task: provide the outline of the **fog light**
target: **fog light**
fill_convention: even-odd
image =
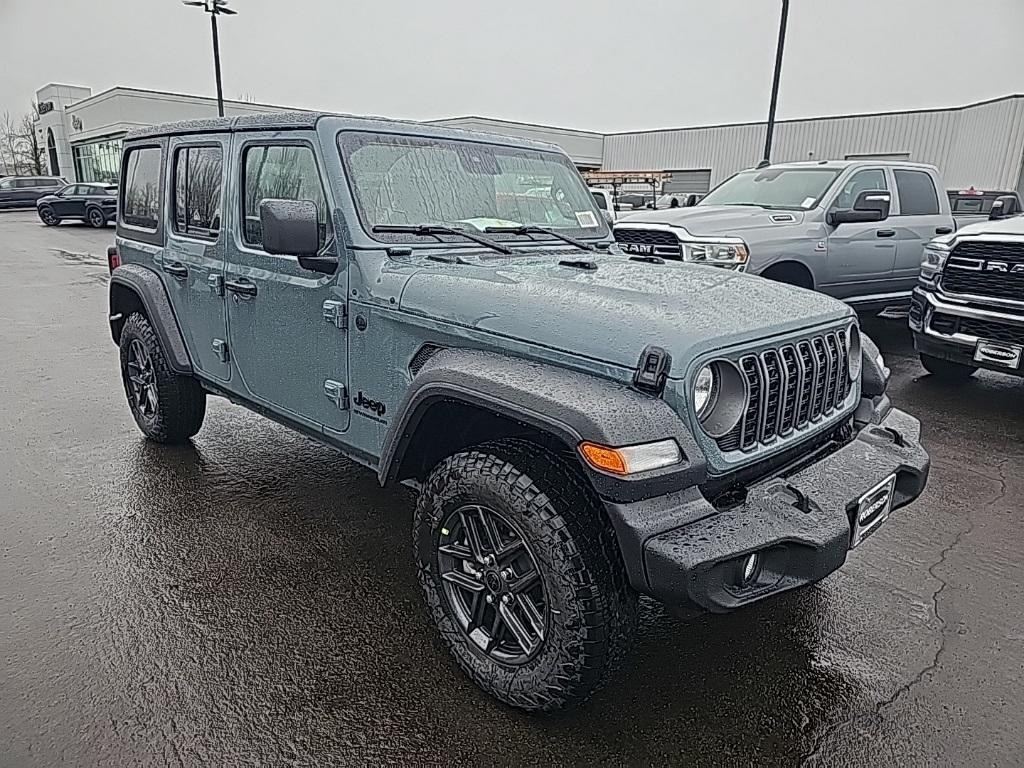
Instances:
[[[748,586],[754,579],[757,573],[759,562],[759,555],[756,553],[752,553],[745,558],[742,562],[742,570],[740,586]]]

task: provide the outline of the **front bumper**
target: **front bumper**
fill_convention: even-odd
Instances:
[[[696,488],[628,505],[605,503],[619,539],[633,587],[675,608],[725,612],[781,592],[818,581],[844,564],[851,543],[854,513],[862,496],[891,475],[895,475],[891,509],[896,510],[917,498],[925,488],[930,459],[919,443],[920,425],[914,417],[893,408],[879,423],[867,425],[854,440],[809,466],[749,487],[743,503],[721,511],[712,506]],[[756,552],[760,562],[752,579],[741,579],[743,560]]]
[[[910,322],[915,348],[918,352],[955,363],[1011,374],[1024,375],[1024,369],[1011,369],[1003,365],[974,360],[979,340],[1019,346],[1024,345],[1024,313],[997,307],[988,308],[947,301],[939,295],[916,288],[913,294]]]

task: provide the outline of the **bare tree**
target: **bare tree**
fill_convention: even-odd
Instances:
[[[33,102],[32,110],[16,119],[9,111],[5,111],[0,119],[0,164],[7,172],[17,175],[42,175],[46,170],[44,154],[45,149],[38,140],[35,124],[38,117],[38,107]]]

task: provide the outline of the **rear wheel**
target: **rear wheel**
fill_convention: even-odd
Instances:
[[[527,441],[502,441],[460,453],[443,460],[430,474],[419,497],[414,520],[414,553],[429,612],[457,663],[480,687],[505,703],[528,710],[554,710],[586,700],[605,680],[627,650],[635,621],[636,595],[629,589],[612,529],[584,481],[555,455]]]
[[[55,226],[59,224],[61,220],[57,217],[52,208],[45,206],[39,209],[39,217],[46,226]]]
[[[87,221],[93,228],[101,228],[106,226],[106,217],[100,208],[90,208],[87,214]]]
[[[953,381],[964,380],[971,377],[977,370],[976,366],[953,362],[922,353],[919,356],[924,369],[939,378]]]
[[[183,443],[199,431],[205,415],[205,393],[195,378],[174,373],[168,365],[157,337],[148,320],[141,313],[132,313],[124,324],[120,339],[120,358],[124,387],[133,416],[140,429],[148,439],[163,443]]]

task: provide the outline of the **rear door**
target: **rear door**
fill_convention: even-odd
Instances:
[[[160,266],[171,303],[177,316],[187,345],[193,353],[193,365],[205,375],[221,381],[229,381],[231,372],[227,347],[225,293],[223,287],[225,260],[224,196],[226,164],[230,146],[230,133],[191,137],[173,137],[169,145],[168,223],[166,243]]]
[[[921,168],[904,168],[896,167],[892,169],[895,182],[894,209],[896,213],[890,217],[890,222],[897,236],[897,248],[896,263],[893,274],[896,290],[911,291],[918,279],[924,245],[936,236],[952,232],[954,226],[946,195],[940,196],[936,180],[930,172]]]
[[[225,276],[230,350],[242,384],[251,399],[313,429],[347,430],[349,421],[349,398],[347,392],[347,277],[344,258],[334,275],[319,274],[300,268],[296,257],[270,254],[263,249],[259,207],[261,200],[270,198],[313,201],[319,210],[321,253],[339,256],[331,219],[333,204],[321,170],[324,166],[314,131],[290,131],[234,134],[232,183],[239,189],[230,211],[232,221]]]
[[[859,223],[845,223],[829,227],[827,246],[827,283],[822,283],[821,288],[829,287],[828,293],[841,298],[880,294],[890,291],[896,252],[895,235],[887,221]],[[890,189],[890,182],[883,167],[857,169],[838,185],[836,194],[827,211],[852,209],[859,192]]]

